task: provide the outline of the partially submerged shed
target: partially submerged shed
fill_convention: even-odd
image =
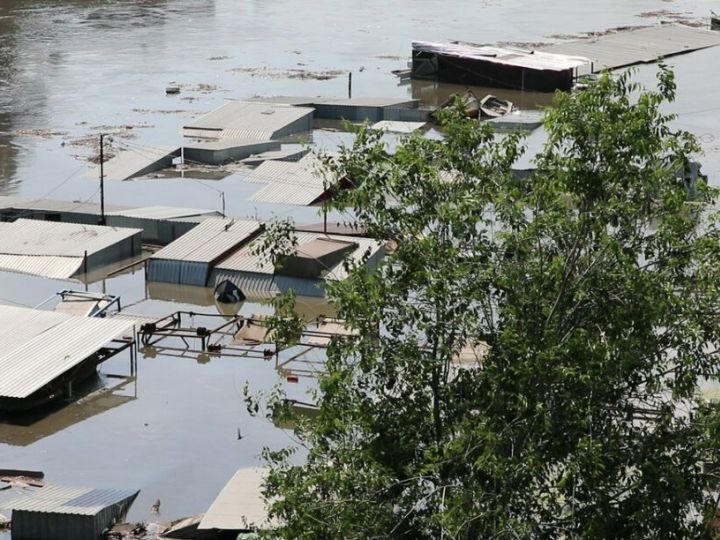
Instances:
[[[106,180],[118,181],[122,181],[146,175],[163,169],[171,166],[174,158],[180,156],[180,149],[177,147],[144,147],[141,149],[132,149],[123,151],[104,163],[103,175]]]
[[[66,223],[55,223],[25,219],[19,219],[11,223],[0,223],[0,270],[5,270],[32,274],[50,278],[67,279],[82,273],[86,273],[140,254],[142,230],[138,229]]]
[[[121,339],[128,334],[132,335],[133,323],[129,321],[67,315],[62,313],[2,305],[0,311],[0,407],[13,410],[23,409],[49,401],[65,391],[67,384],[93,372],[98,364],[125,349],[128,342]],[[112,346],[113,341],[122,340],[120,346]]]
[[[3,505],[12,510],[12,537],[22,540],[98,540],[103,536],[103,532],[115,522],[123,518],[140,491],[138,490],[98,489],[48,485]]]
[[[186,144],[183,148],[183,153],[185,161],[193,161],[199,163],[214,165],[221,165],[233,161],[237,161],[245,159],[251,156],[270,151],[277,151],[281,149],[281,143],[273,140],[265,140],[261,141],[253,140],[245,140],[227,139],[223,138],[218,140],[203,142]]]
[[[412,43],[412,78],[438,80],[446,82],[522,90],[534,90],[544,92],[571,89],[577,69],[590,63],[587,58],[573,55],[478,45],[455,43],[439,43],[422,41]]]
[[[153,255],[148,262],[148,280],[187,285],[205,286],[211,271],[217,262],[249,243],[262,229],[261,224],[255,221],[230,219],[207,219],[193,229]]]
[[[286,138],[295,134],[312,130],[313,126],[313,109],[306,107],[297,107],[285,104],[244,101],[231,101],[183,127],[183,134],[188,137],[207,139],[227,139],[266,141]]]
[[[343,263],[345,259],[364,264],[370,268],[375,267],[384,254],[384,243],[375,239],[355,236],[330,235],[319,232],[308,232],[296,231],[297,245],[295,252],[279,268],[275,268],[268,260],[255,254],[247,247],[240,249],[217,264],[210,277],[209,284],[214,286],[227,279],[238,287],[248,297],[262,298],[293,289],[298,296],[321,297],[325,296],[325,284],[327,280],[343,280],[348,276]]]

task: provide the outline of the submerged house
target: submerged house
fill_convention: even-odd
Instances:
[[[148,281],[161,282],[204,287],[215,264],[231,253],[246,245],[261,232],[262,226],[259,222],[247,220],[225,219],[207,219],[189,232],[154,254],[148,261],[147,274]]]
[[[591,63],[587,58],[547,52],[457,43],[440,43],[419,41],[412,44],[412,77],[416,79],[427,79],[460,84],[485,86],[518,90],[533,90],[543,92],[553,92],[557,90],[570,90],[578,69]]]
[[[269,297],[293,289],[298,296],[325,297],[325,283],[329,280],[342,280],[348,276],[344,260],[364,264],[370,268],[375,267],[386,251],[384,243],[375,239],[363,237],[325,234],[321,232],[296,231],[297,245],[293,254],[285,258],[279,266],[275,267],[265,258],[253,253],[249,247],[245,247],[218,262],[211,274],[209,284],[213,287],[226,280],[234,284],[248,297]]]
[[[27,219],[19,219],[10,223],[0,223],[0,270],[4,270],[32,274],[55,279],[68,279],[141,254],[142,229],[122,228],[105,226],[50,222]]]

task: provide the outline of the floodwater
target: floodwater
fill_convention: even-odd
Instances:
[[[343,97],[347,94],[347,72],[353,71],[353,96],[412,96],[434,104],[453,89],[423,82],[404,86],[389,71],[406,67],[412,40],[460,39],[475,42],[547,42],[557,35],[658,22],[658,16],[640,17],[640,13],[663,10],[694,20],[707,17],[715,2],[708,0],[580,2],[565,0],[538,3],[530,0],[416,0],[380,1],[319,0],[308,2],[277,0],[0,0],[0,194],[79,200],[98,200],[97,171],[84,160],[91,150],[86,143],[102,132],[115,132],[115,147],[136,151],[177,142],[182,124],[232,98],[279,95]],[[247,379],[260,390],[284,381],[264,360],[214,357],[209,361],[158,355],[140,358],[137,382],[71,406],[27,426],[0,425],[0,465],[44,470],[50,481],[72,485],[137,487],[142,491],[129,516],[133,520],[151,520],[150,505],[160,498],[162,520],[203,512],[236,468],[255,464],[262,448],[292,444],[291,434],[245,413],[240,390]],[[228,215],[257,217],[290,216],[303,221],[319,221],[316,209],[247,202],[253,188],[236,174],[217,180],[162,178],[106,184],[106,202],[119,205],[178,205],[221,210],[223,195]],[[705,150],[704,169],[714,184],[720,183],[720,115],[716,89],[720,83],[716,48],[672,59],[678,78],[678,125],[698,134]],[[215,310],[203,292],[145,287],[142,272],[123,274],[90,287],[123,296],[123,303],[138,313],[164,315],[181,308]],[[61,289],[80,285],[0,272],[0,301],[36,307]],[[317,130],[312,138],[318,146],[329,149],[351,141],[349,134]],[[524,107],[547,104],[549,97],[528,94],[510,97]],[[127,370],[127,358],[117,358],[103,366],[104,373]],[[288,386],[292,397],[302,399],[307,380]],[[165,86],[173,80],[183,87],[180,96],[165,96]],[[644,65],[637,76],[650,84],[656,68]],[[240,313],[251,314],[268,308],[246,302]],[[324,307],[307,304],[308,312],[323,312]]]

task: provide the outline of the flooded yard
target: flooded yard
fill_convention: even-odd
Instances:
[[[714,2],[694,0],[578,3],[565,0],[543,3],[527,1],[407,0],[395,2],[208,0],[1,0],[0,5],[0,194],[82,201],[98,201],[97,168],[86,160],[99,133],[112,132],[117,147],[136,151],[180,142],[180,126],[230,99],[258,96],[347,96],[347,72],[353,72],[353,96],[414,97],[433,105],[460,87],[423,82],[403,84],[390,70],[406,68],[413,39],[483,42],[541,43],[584,32],[655,23],[669,14],[688,22],[706,21]],[[262,448],[292,445],[292,433],[275,427],[270,420],[247,416],[241,394],[246,380],[260,391],[281,383],[293,399],[303,399],[310,380],[288,383],[274,368],[274,363],[259,359],[215,357],[205,358],[140,354],[137,380],[115,390],[80,402],[23,425],[0,423],[0,466],[44,470],[49,481],[68,485],[141,488],[129,520],[168,520],[203,512],[238,467],[256,465]],[[165,205],[221,210],[224,198],[227,215],[265,220],[280,216],[306,222],[321,221],[317,208],[252,202],[247,199],[257,187],[241,181],[242,171],[217,180],[162,178],[106,183],[107,204],[136,206]],[[670,59],[678,80],[677,125],[697,134],[705,152],[703,170],[715,185],[720,185],[720,103],[716,97],[720,78],[716,65],[717,48]],[[178,287],[147,287],[141,268],[91,285],[89,289],[119,295],[128,312],[162,316],[181,309],[216,312],[211,295]],[[37,307],[61,289],[84,286],[0,271],[0,303]],[[312,142],[328,150],[353,141],[347,132],[316,130]],[[526,109],[550,103],[551,95],[507,93],[507,97]],[[100,373],[127,372],[128,357],[122,356],[105,363]],[[268,313],[268,307],[246,301],[240,314]],[[303,307],[310,314],[330,313],[330,308],[309,300]],[[638,77],[651,85],[657,67],[640,67]],[[166,95],[165,88],[172,80],[181,86],[179,95]],[[162,502],[159,517],[149,510],[157,498]],[[102,384],[117,384],[115,379],[102,379]]]

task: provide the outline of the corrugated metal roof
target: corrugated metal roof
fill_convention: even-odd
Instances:
[[[260,230],[261,224],[255,221],[228,219],[219,219],[211,218],[203,221],[190,231],[153,255],[150,259],[158,259],[188,261],[209,263],[228,253],[247,240]]]
[[[660,58],[720,45],[720,32],[713,31],[676,24],[665,24],[657,26],[627,31],[620,31],[593,38],[573,41],[545,46],[541,48],[544,52],[566,54],[578,54],[593,60],[595,72],[605,68],[617,68],[640,63],[652,62]]]
[[[274,274],[274,267],[270,262],[265,260],[260,256],[251,253],[251,246],[248,245],[215,265],[217,270],[255,273],[260,274]],[[383,243],[371,238],[339,235],[326,235],[322,233],[310,232],[296,232],[295,234],[298,244],[298,249],[301,253],[303,245],[318,239],[326,239],[344,241],[356,244],[358,246],[350,255],[351,260],[359,262],[367,251],[374,254],[382,250]],[[347,277],[347,273],[341,263],[329,269],[325,279],[341,280]]]
[[[178,156],[180,151],[179,147],[151,147],[135,148],[121,152],[104,164],[104,176],[106,180],[121,181],[146,174],[163,169],[171,165],[173,157]]]
[[[587,58],[573,55],[505,48],[490,46],[480,46],[465,44],[426,42],[412,42],[412,51],[431,53],[446,56],[475,60],[536,70],[563,71],[580,67],[590,62]]]
[[[222,216],[219,212],[211,210],[190,208],[182,208],[163,206],[146,206],[148,207],[132,208],[110,212],[105,212],[108,216],[112,215],[119,216],[159,220],[172,219],[201,216]]]
[[[55,379],[90,356],[111,340],[123,335],[132,329],[133,323],[129,321],[96,318],[76,317],[63,314],[10,306],[0,306],[0,374],[0,396],[15,398],[25,398]]]
[[[250,200],[262,202],[307,205],[312,203],[325,192],[322,176],[317,172],[318,162],[314,156],[306,156],[296,162],[274,161],[265,161],[245,177],[248,181],[268,184],[253,195]]]
[[[244,101],[233,101],[225,104],[184,127],[186,134],[198,132],[197,134],[201,136],[215,136],[211,133],[203,134],[199,132],[221,132],[216,136],[229,137],[240,139],[258,139],[252,134],[271,134],[267,139],[272,138],[275,133],[285,128],[291,124],[308,116],[312,117],[313,109],[306,107],[299,107],[282,104]],[[260,138],[265,141],[265,136]]]
[[[14,511],[21,511],[92,516],[106,508],[115,504],[134,499],[140,490],[99,489],[76,487],[69,487],[50,484],[11,501],[3,506]]]
[[[0,253],[12,255],[83,257],[86,250],[89,255],[95,253],[133,236],[142,233],[141,229],[121,228],[93,225],[54,222],[26,219],[19,219],[13,222],[0,224]]]
[[[70,278],[80,271],[83,261],[82,257],[37,256],[31,255],[22,255],[0,254],[0,270],[35,275],[53,279],[65,280]]]
[[[218,529],[230,531],[240,531],[261,528],[267,526],[269,518],[262,493],[262,485],[267,473],[266,469],[254,468],[245,468],[237,471],[223,489],[205,514],[198,527],[199,530]]]

